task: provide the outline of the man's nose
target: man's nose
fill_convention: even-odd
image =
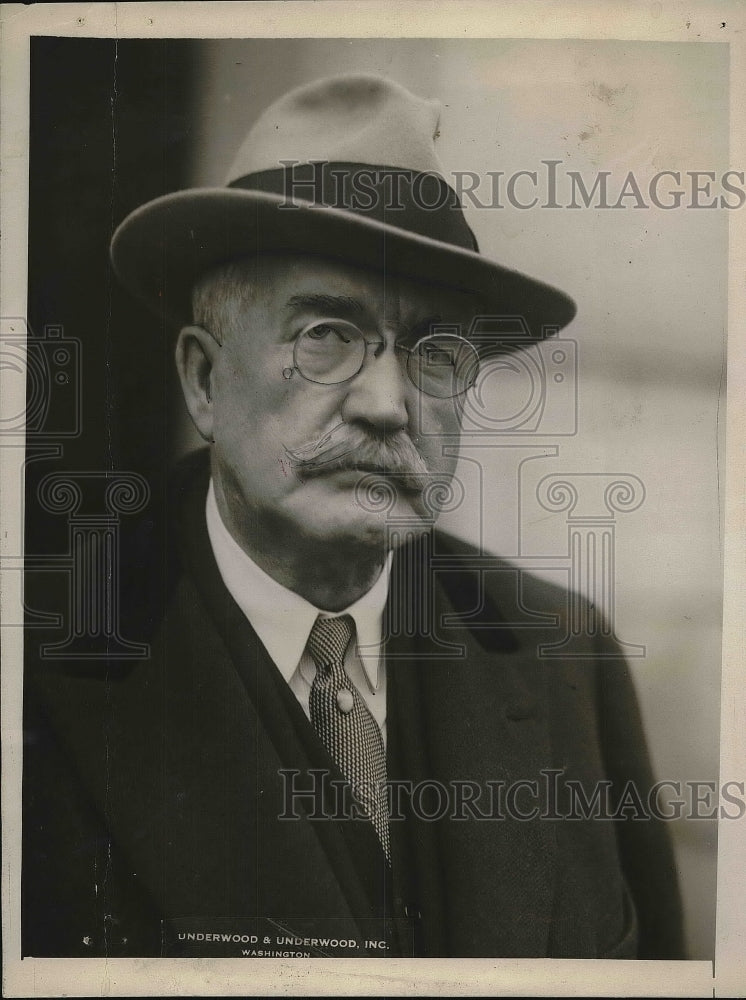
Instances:
[[[389,349],[373,352],[367,357],[362,369],[351,381],[342,408],[343,419],[348,422],[366,422],[382,430],[391,431],[405,428],[409,422],[407,398],[411,384],[395,351]]]

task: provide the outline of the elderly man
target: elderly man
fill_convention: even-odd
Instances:
[[[534,341],[571,321],[575,306],[563,293],[483,258],[434,154],[439,109],[388,80],[354,75],[316,81],[281,98],[261,116],[238,153],[227,188],[179,192],[145,205],[125,220],[113,238],[112,260],[125,286],[177,324],[176,362],[189,415],[207,446],[176,473],[173,518],[179,571],[163,623],[147,660],[118,674],[49,670],[37,679],[41,699],[72,764],[74,787],[56,821],[55,849],[70,862],[52,887],[42,929],[28,916],[25,953],[138,955],[283,954],[563,957],[676,957],[680,948],[678,902],[670,848],[660,824],[616,808],[624,786],[644,795],[652,783],[632,687],[618,649],[601,637],[574,661],[543,662],[536,651],[558,635],[548,624],[518,631],[506,624],[518,600],[544,622],[563,621],[569,595],[434,530],[441,496],[451,482],[464,402],[479,372],[479,352],[467,334],[478,313],[522,315]],[[568,815],[567,781],[591,799],[600,787],[611,793],[608,815]],[[71,780],[57,762],[59,789]]]

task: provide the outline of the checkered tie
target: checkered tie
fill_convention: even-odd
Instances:
[[[344,657],[350,641],[355,636],[355,624],[350,615],[331,618],[317,617],[309,636],[307,647],[317,667],[310,694],[310,714],[312,723],[326,748],[350,783],[357,800],[362,803],[375,828],[387,858],[390,863],[390,845],[386,796],[386,773],[385,752],[380,729],[344,668]]]

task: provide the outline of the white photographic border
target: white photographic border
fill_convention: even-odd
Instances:
[[[360,995],[712,996],[738,996],[746,992],[746,820],[719,823],[716,961],[667,962],[551,960],[384,960],[156,959],[20,959],[20,795],[22,756],[21,693],[22,629],[2,629],[3,865],[2,871],[3,991],[5,996]],[[333,0],[253,3],[2,4],[2,278],[0,308],[3,316],[25,316],[27,287],[29,37],[38,33],[82,37],[423,37],[587,38],[721,43],[729,45],[731,110],[730,167],[746,169],[746,9],[736,0],[724,3],[639,3],[538,0],[508,3],[382,0],[348,3]],[[741,676],[746,647],[743,622],[746,556],[744,451],[746,414],[746,330],[746,210],[730,212],[727,444],[726,457],[724,613],[721,712],[721,780],[743,781],[746,768],[746,692]],[[22,449],[0,449],[0,500],[3,512],[2,551],[22,551],[19,470]],[[0,596],[3,611],[20,606],[19,574],[4,574]],[[17,413],[24,401],[6,399],[3,404]]]

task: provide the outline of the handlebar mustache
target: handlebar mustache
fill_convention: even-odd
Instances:
[[[303,480],[341,470],[356,469],[395,477],[405,489],[421,490],[425,484],[423,479],[429,476],[429,469],[406,432],[402,430],[376,437],[366,430],[347,423],[340,423],[321,438],[295,449],[285,448],[286,454],[296,475]]]

